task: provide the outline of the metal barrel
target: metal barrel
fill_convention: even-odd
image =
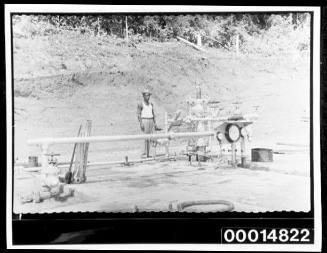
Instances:
[[[252,163],[253,162],[272,162],[273,160],[273,151],[272,149],[262,148],[255,148],[251,150]]]
[[[28,159],[28,167],[37,167],[38,165],[38,157],[36,156],[29,156]]]

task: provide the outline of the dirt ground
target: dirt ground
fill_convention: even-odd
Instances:
[[[292,154],[286,158],[282,155],[275,155],[275,163],[253,163],[250,169],[240,168],[235,168],[214,162],[202,163],[199,167],[197,164],[189,165],[186,160],[151,162],[144,164],[136,164],[130,167],[122,166],[106,166],[90,167],[87,172],[87,183],[71,186],[75,191],[75,195],[63,202],[50,199],[38,204],[29,203],[20,205],[17,196],[31,190],[31,184],[36,190],[39,185],[36,173],[20,174],[15,177],[16,200],[14,204],[14,210],[19,213],[32,212],[106,211],[121,212],[134,212],[136,207],[141,211],[168,211],[170,202],[175,210],[178,203],[194,200],[226,200],[232,202],[235,207],[234,211],[255,212],[278,211],[310,211],[310,177],[305,167],[309,166],[302,154]],[[184,209],[187,211],[204,212],[219,210],[219,205],[201,207],[200,206]],[[302,170],[291,170],[292,160],[298,161],[296,168],[302,168]]]
[[[87,210],[132,210],[135,204],[140,208],[165,209],[170,202],[184,201],[197,198],[206,199],[224,199],[233,201],[236,211],[309,210],[310,196],[309,130],[310,92],[310,64],[308,55],[295,58],[259,58],[251,56],[234,57],[233,53],[210,49],[206,52],[200,52],[177,42],[158,43],[153,42],[130,45],[124,42],[103,37],[93,38],[72,33],[31,39],[14,38],[14,123],[15,147],[14,154],[16,162],[26,162],[29,155],[41,156],[39,147],[27,146],[27,140],[35,138],[76,136],[79,125],[87,119],[92,120],[92,135],[140,134],[136,113],[136,104],[141,99],[140,92],[146,86],[153,92],[152,100],[155,105],[159,125],[163,127],[165,111],[172,115],[178,108],[186,109],[185,99],[195,96],[195,85],[200,84],[205,95],[220,101],[222,116],[228,113],[236,107],[232,103],[239,102],[240,110],[245,113],[259,113],[259,118],[252,126],[253,137],[248,149],[256,147],[286,150],[286,154],[274,155],[275,161],[270,164],[256,165],[259,169],[232,169],[214,164],[207,164],[204,169],[188,166],[185,161],[154,163],[144,164],[131,167],[89,168],[87,184],[75,186],[77,196],[62,203],[51,201],[36,205],[32,204],[18,205],[15,201],[15,211],[28,212]],[[121,142],[89,145],[89,162],[120,160],[127,154],[132,158],[139,158],[143,142]],[[15,195],[22,190],[31,188],[34,176],[15,175],[14,186]],[[59,162],[71,160],[72,145],[52,146],[52,151],[61,153]],[[278,145],[278,143],[291,143],[305,148],[299,151],[293,146]]]

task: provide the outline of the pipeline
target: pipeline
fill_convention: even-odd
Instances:
[[[28,140],[27,144],[31,145],[44,144],[42,145],[59,144],[82,143],[108,142],[120,141],[139,140],[163,139],[186,138],[193,137],[197,137],[214,136],[216,133],[208,131],[210,132],[191,132],[177,133],[155,134],[131,135],[107,136],[97,136],[75,137],[49,138],[44,138]]]
[[[188,201],[179,203],[178,205],[173,207],[173,203],[171,201],[168,206],[168,211],[171,212],[182,212],[184,208],[197,205],[224,205],[225,207],[217,209],[216,212],[229,212],[234,210],[234,204],[231,202],[223,200],[203,200],[199,201]],[[135,205],[134,204],[133,211],[136,212],[145,212],[145,211],[149,212],[154,211],[153,209],[149,208],[140,208],[139,206]]]
[[[154,161],[165,161],[171,159],[175,160],[184,156],[172,155],[168,157],[157,156],[155,159],[155,157],[138,159],[132,160],[128,160],[128,164],[134,164],[147,162]],[[117,161],[113,161],[93,162],[89,162],[87,163],[87,167],[99,166],[110,165],[127,165],[126,161],[118,160]],[[42,169],[41,165],[40,167],[27,167],[21,168],[22,171],[27,172],[38,172],[42,170]],[[69,162],[65,162],[63,163],[58,163],[58,168],[60,169],[64,169],[69,167]]]
[[[250,114],[240,115],[239,117],[231,116],[210,117],[206,117],[202,118],[196,117],[190,117],[189,120],[194,121],[251,121],[257,119],[258,119],[258,114],[252,113],[254,114]]]

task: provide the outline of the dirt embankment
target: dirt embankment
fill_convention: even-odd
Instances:
[[[152,99],[156,106],[159,124],[163,124],[164,112],[172,113],[179,108],[185,108],[185,98],[194,96],[196,83],[202,85],[203,93],[221,102],[222,113],[227,113],[234,108],[233,102],[240,102],[241,112],[257,112],[261,118],[253,125],[254,141],[267,143],[290,139],[309,143],[309,123],[301,120],[309,115],[309,90],[310,86],[309,73],[309,58],[272,58],[236,57],[231,53],[212,49],[205,53],[197,51],[192,48],[178,42],[133,44],[104,37],[94,37],[72,33],[68,33],[30,39],[14,38],[14,76],[15,130],[15,156],[25,161],[28,154],[38,154],[41,150],[26,146],[27,139],[41,137],[75,136],[80,123],[89,118],[93,121],[92,135],[135,134],[140,132],[136,116],[136,104],[140,98],[140,91],[147,86],[153,93]],[[141,143],[121,143],[117,144],[94,145],[93,153],[108,155],[108,151],[139,149]],[[59,151],[68,158],[71,153],[71,146],[61,147]]]

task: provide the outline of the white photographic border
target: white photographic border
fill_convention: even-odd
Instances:
[[[320,132],[320,7],[286,7],[272,6],[268,7],[260,6],[214,6],[166,5],[162,6],[156,5],[69,5],[60,5],[46,4],[42,5],[30,4],[9,4],[5,6],[5,31],[6,81],[7,145],[7,187],[6,210],[6,237],[8,249],[98,249],[125,250],[129,249],[138,250],[186,250],[219,251],[294,251],[298,252],[305,251],[321,251],[322,241],[321,203]],[[313,12],[313,40],[312,55],[313,53],[312,72],[313,80],[312,87],[313,101],[312,116],[313,132],[312,147],[314,167],[313,169],[314,183],[313,191],[314,201],[314,244],[287,244],[283,245],[263,244],[210,244],[91,244],[59,245],[13,245],[12,236],[12,167],[12,122],[12,66],[11,43],[11,13],[33,13],[37,12],[42,13],[94,13],[98,12],[125,13],[180,13],[185,12],[190,13],[213,12],[281,12],[285,12]]]

